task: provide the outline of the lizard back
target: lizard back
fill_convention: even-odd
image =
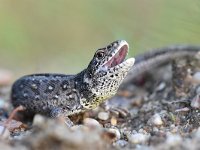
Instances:
[[[135,60],[134,58],[125,59],[128,52],[129,47],[127,42],[123,40],[119,40],[111,43],[105,47],[98,49],[95,53],[87,68],[75,75],[51,74],[36,74],[25,76],[19,79],[13,84],[11,96],[13,106],[16,107],[22,105],[26,110],[26,114],[33,114],[38,113],[53,117],[56,117],[62,115],[67,116],[83,111],[97,107],[101,103],[114,95],[125,77],[130,69],[133,65]]]
[[[11,97],[13,105],[16,107],[20,105],[23,105],[29,112],[38,113],[42,113],[49,114],[50,111],[55,107],[60,107],[65,109],[69,109],[69,110],[75,106],[77,106],[79,97],[78,98],[78,93],[74,90],[72,89],[76,89],[74,81],[73,82],[74,75],[54,74],[33,74],[35,75],[30,75],[22,77],[13,84]]]

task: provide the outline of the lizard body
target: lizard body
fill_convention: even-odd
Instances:
[[[128,42],[121,40],[112,43],[106,47],[97,50],[93,58],[87,68],[81,72],[76,75],[47,74],[37,74],[33,75],[25,76],[21,78],[15,82],[12,88],[12,92],[11,96],[14,107],[21,105],[25,107],[28,113],[40,113],[48,116],[55,117],[64,114],[64,116],[69,116],[76,113],[97,107],[101,103],[105,100],[111,97],[116,93],[118,88],[122,82],[125,77],[125,83],[130,82],[136,77],[142,73],[153,68],[154,67],[163,63],[165,63],[176,58],[188,56],[194,56],[200,51],[200,47],[196,46],[172,46],[154,50],[150,52],[146,52],[145,54],[137,56],[135,62],[134,57],[124,61],[126,55],[128,51]]]
[[[128,43],[123,40],[119,40],[114,42],[103,48],[98,49],[95,54],[93,58],[86,69],[76,75],[49,74],[35,74],[22,77],[13,84],[11,97],[12,103],[15,107],[22,105],[26,109],[26,113],[30,114],[34,114],[39,113],[48,116],[53,117],[57,117],[61,115],[66,117],[85,110],[91,109],[96,107],[105,100],[111,97],[116,93],[119,86],[134,63],[134,58],[125,59],[128,52]]]

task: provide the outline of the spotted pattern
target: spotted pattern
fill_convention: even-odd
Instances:
[[[133,64],[135,60],[130,59],[112,68],[102,70],[102,66],[116,54],[119,49],[124,43],[128,44],[124,41],[119,40],[112,43],[104,48],[98,49],[95,54],[93,58],[86,69],[76,75],[54,74],[37,74],[25,76],[16,81],[13,86],[11,95],[12,99],[12,104],[16,107],[20,105],[24,106],[26,109],[26,113],[33,114],[38,113],[43,114],[47,116],[54,117],[61,115],[66,116],[72,115],[79,112],[94,108],[104,101],[109,98],[115,94],[120,84],[129,70]]]

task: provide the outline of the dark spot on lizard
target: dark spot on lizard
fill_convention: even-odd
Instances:
[[[26,107],[26,113],[40,113],[51,117],[51,113],[54,108],[60,110],[56,114],[62,113],[66,116],[98,106],[102,102],[113,95],[116,91],[115,89],[111,94],[109,93],[110,89],[109,85],[113,80],[114,74],[124,75],[132,66],[135,59],[125,60],[126,55],[128,51],[128,43],[123,40],[119,40],[114,42],[103,48],[98,49],[95,53],[93,58],[90,62],[86,69],[75,75],[55,74],[38,74],[28,75],[23,77],[18,80],[13,84],[11,98],[12,96],[12,102],[15,107],[22,105]],[[117,89],[124,78],[119,78],[119,81],[114,85]],[[65,107],[66,111],[62,111]],[[119,66],[122,62],[124,64]],[[118,68],[116,72],[115,67]]]

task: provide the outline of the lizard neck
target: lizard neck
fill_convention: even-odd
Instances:
[[[76,88],[78,91],[80,95],[80,98],[83,99],[87,99],[91,97],[92,93],[91,91],[92,83],[89,78],[88,76],[89,76],[88,70],[86,69],[84,69],[84,70],[76,75],[75,74],[74,80]]]

